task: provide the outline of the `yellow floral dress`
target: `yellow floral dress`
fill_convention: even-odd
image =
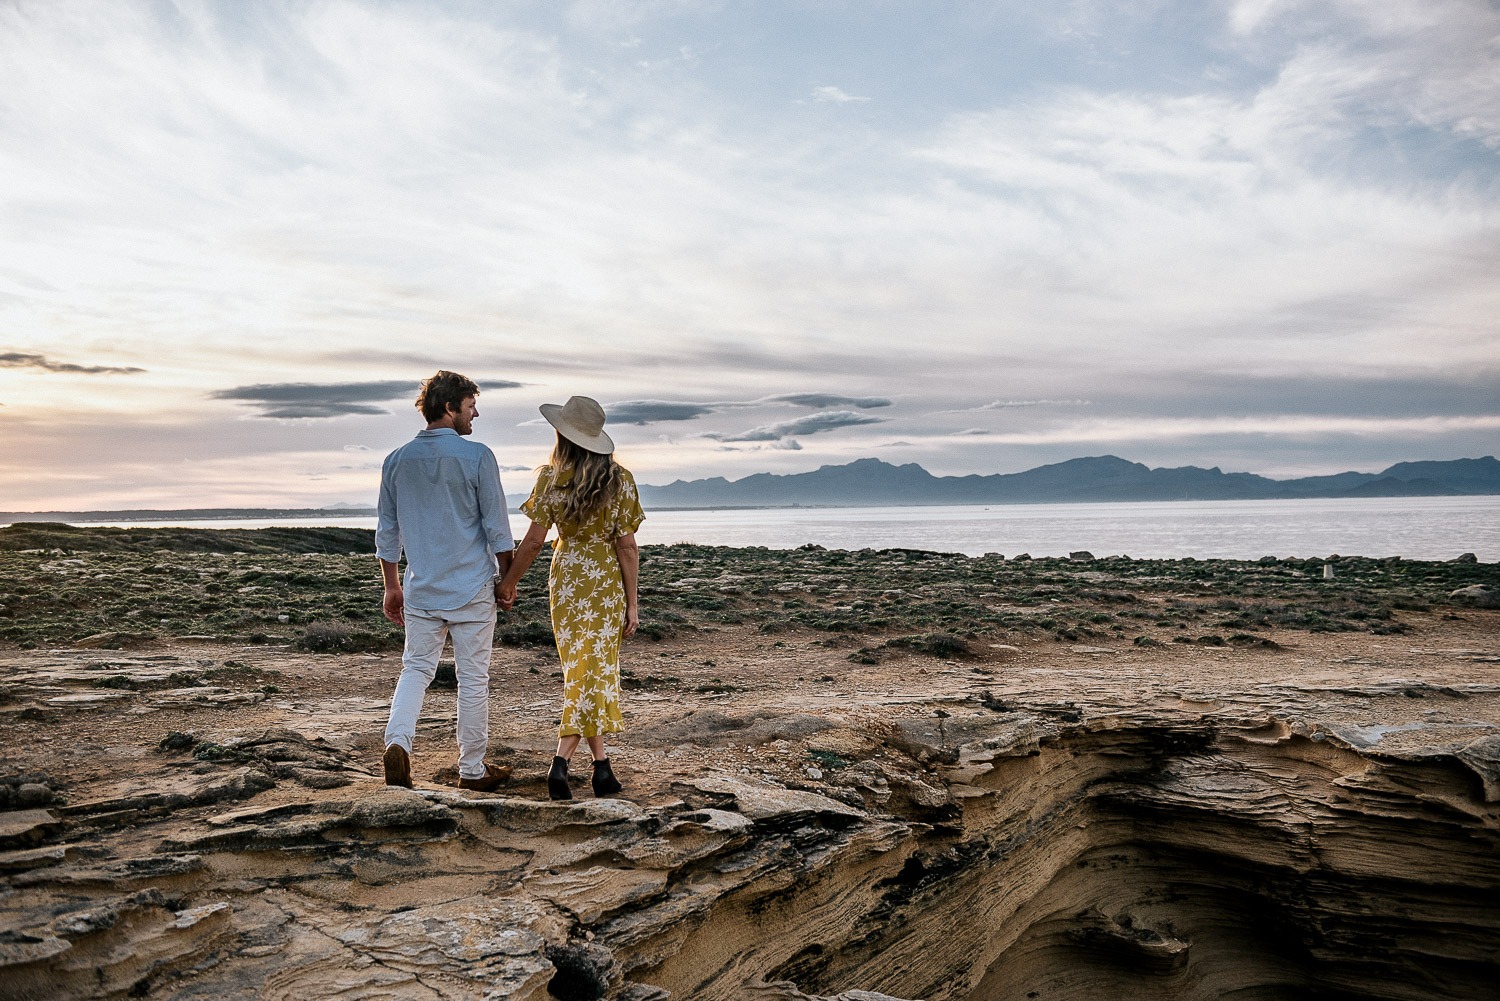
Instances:
[[[559,736],[592,737],[621,730],[619,654],[626,607],[626,595],[614,543],[618,537],[635,532],[645,518],[632,474],[622,468],[621,486],[613,500],[600,508],[584,526],[561,525],[558,517],[572,478],[572,468],[542,467],[530,498],[520,508],[535,523],[559,528],[548,578],[553,631],[564,672],[564,695]]]

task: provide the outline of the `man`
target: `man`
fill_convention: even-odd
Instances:
[[[456,735],[459,751],[459,787],[490,792],[509,778],[511,769],[484,762],[489,740],[489,668],[496,618],[498,582],[510,566],[514,544],[496,458],[487,446],[464,439],[472,433],[479,387],[455,372],[440,371],[422,384],[416,403],[428,424],[414,439],[393,452],[384,460],[379,498],[376,547],[384,579],[383,611],[388,619],[406,628],[403,662],[385,735],[384,772],[386,785],[412,787],[411,757],[417,719],[447,636],[452,637],[458,686]],[[407,561],[404,589],[397,566],[404,550]]]

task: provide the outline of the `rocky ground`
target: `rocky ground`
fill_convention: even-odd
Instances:
[[[342,536],[236,552],[219,540],[146,548],[55,535],[11,540],[0,606],[0,980],[7,996],[217,998],[1082,998],[1102,991],[1153,997],[1492,997],[1500,964],[1500,611],[1491,610],[1496,566],[1345,559],[1268,562],[978,559],[898,551],[858,554],[665,547],[644,554],[643,633],[625,646],[627,731],[612,743],[624,794],[593,800],[582,766],[571,805],[545,800],[560,683],[539,587],[506,623],[494,661],[492,759],[514,766],[512,783],[491,796],[453,788],[452,688],[430,690],[419,731],[414,792],[380,782],[380,734],[400,658],[370,607],[379,599],[369,556],[350,555]]]

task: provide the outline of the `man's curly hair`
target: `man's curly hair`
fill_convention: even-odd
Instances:
[[[440,420],[451,410],[458,410],[466,398],[479,395],[480,391],[476,383],[461,374],[441,369],[433,376],[422,383],[415,404],[429,423]]]

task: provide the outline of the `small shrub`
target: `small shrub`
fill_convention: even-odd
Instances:
[[[967,641],[961,637],[950,633],[934,632],[901,637],[890,640],[885,646],[906,649],[940,658],[951,658],[971,655],[972,651]]]
[[[197,744],[197,740],[192,734],[178,731],[171,731],[158,742],[158,749],[165,751],[185,750],[191,748]]]
[[[816,763],[818,767],[826,771],[832,771],[845,768],[851,763],[848,759],[836,753],[830,751],[814,749],[808,749],[808,756]]]
[[[392,644],[391,639],[385,636],[352,629],[342,623],[324,621],[310,624],[302,636],[293,643],[296,648],[307,652],[320,653],[368,652],[389,649]]]

